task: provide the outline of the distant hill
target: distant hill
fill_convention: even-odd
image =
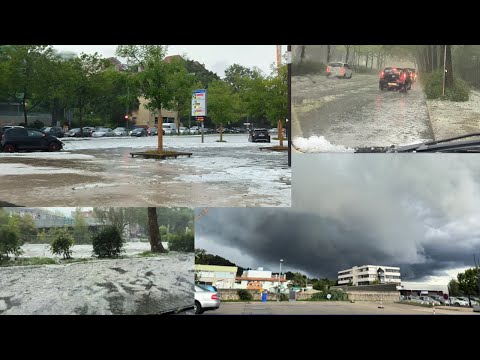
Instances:
[[[227,259],[224,258],[217,255],[209,254],[203,249],[195,249],[195,264],[206,265],[229,266],[235,266],[238,268],[236,276],[241,276],[244,270],[244,268],[233,263]]]

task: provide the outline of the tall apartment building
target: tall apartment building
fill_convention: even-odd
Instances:
[[[370,285],[377,281],[381,284],[401,284],[401,279],[400,268],[396,267],[376,265],[364,265],[360,266],[355,266],[350,269],[338,271],[338,285],[346,285],[351,284],[355,286],[358,285]]]

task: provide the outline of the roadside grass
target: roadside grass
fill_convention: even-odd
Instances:
[[[430,304],[423,304],[415,302],[409,301],[399,301],[394,303],[403,304],[404,304],[408,305],[424,307],[431,308],[434,306]]]

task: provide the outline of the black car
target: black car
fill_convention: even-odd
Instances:
[[[64,137],[64,131],[61,127],[55,126],[51,127],[46,127],[41,129],[41,132],[60,138]]]
[[[146,136],[148,135],[146,130],[143,128],[136,128],[134,129],[133,129],[130,135],[131,136],[141,137]]]
[[[60,151],[63,147],[63,143],[55,137],[49,134],[43,133],[36,129],[24,128],[15,127],[15,128],[6,129],[1,139],[2,152],[12,152],[33,150],[54,151]]]
[[[409,71],[406,69],[395,67],[387,67],[380,73],[379,86],[379,90],[398,90],[401,92],[407,92],[407,90],[411,89],[411,80]]]
[[[260,141],[269,142],[270,144],[270,136],[267,129],[263,128],[259,128],[261,129],[254,129],[250,131],[249,137],[249,141],[252,142],[256,142]]]
[[[158,128],[154,127],[150,127],[152,128],[148,128],[147,133],[148,131],[148,135],[153,136],[157,136],[158,134]]]

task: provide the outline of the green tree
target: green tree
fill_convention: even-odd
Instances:
[[[218,80],[211,83],[208,90],[208,115],[214,124],[220,127],[220,141],[222,141],[223,124],[228,124],[239,118],[238,103],[238,99],[232,87],[222,80]]]
[[[12,227],[8,225],[0,225],[0,261],[4,259],[4,258],[9,259],[9,254],[16,256],[14,257],[20,256],[23,252],[20,247],[21,245],[19,232],[18,228]]]
[[[175,251],[190,252],[194,252],[195,248],[194,243],[194,237],[193,233],[189,232],[182,234],[172,234],[168,237],[169,249],[170,250]]]
[[[266,111],[265,114],[269,120],[271,125],[276,127],[278,120],[282,120],[282,125],[285,125],[284,121],[287,117],[288,109],[288,75],[287,66],[283,65],[280,69],[273,72],[265,81],[266,98],[269,100],[265,102]]]
[[[466,270],[462,273],[457,274],[459,288],[464,294],[468,296],[469,302],[469,306],[472,308],[470,296],[479,294],[479,286],[478,288],[479,280],[479,272],[477,268],[472,268]]]
[[[124,242],[118,228],[112,225],[107,225],[99,232],[92,237],[93,255],[94,255],[100,258],[115,258],[119,256],[124,251],[123,248]]]
[[[117,47],[116,55],[127,58],[130,64],[139,68],[141,71],[136,77],[138,87],[143,96],[148,102],[145,106],[152,111],[158,111],[158,151],[163,152],[163,138],[161,129],[163,121],[162,113],[162,109],[171,110],[175,105],[175,95],[174,91],[175,83],[175,73],[176,67],[164,61],[168,47],[163,45],[121,45]]]
[[[109,208],[101,207],[94,207],[93,210],[95,217],[105,225],[111,225],[117,228],[120,234],[123,234],[124,230],[129,223],[130,222],[129,217],[127,213],[127,208],[117,207],[107,207]]]
[[[68,228],[59,228],[55,230],[55,234],[50,246],[50,251],[55,255],[62,255],[64,259],[70,259],[72,254],[72,250],[71,249],[74,245],[74,239]]]
[[[80,208],[76,208],[75,212],[73,215],[74,220],[73,227],[73,236],[77,244],[85,244],[90,243],[91,239],[90,238],[89,229],[85,218],[82,214]]]
[[[245,83],[246,79],[252,79],[256,78],[258,74],[253,70],[238,64],[234,64],[230,66],[225,70],[224,82],[231,86],[234,92],[239,92],[243,91],[245,87]]]
[[[449,292],[450,296],[459,296],[463,295],[459,287],[459,284],[457,280],[455,279],[451,279],[448,285]]]
[[[34,109],[44,101],[52,89],[51,76],[53,74],[51,66],[55,54],[52,47],[48,45],[11,45],[9,46],[4,46],[0,54],[0,78],[3,96],[10,102],[19,102],[23,111],[25,125],[28,125],[28,121],[27,114]]]

